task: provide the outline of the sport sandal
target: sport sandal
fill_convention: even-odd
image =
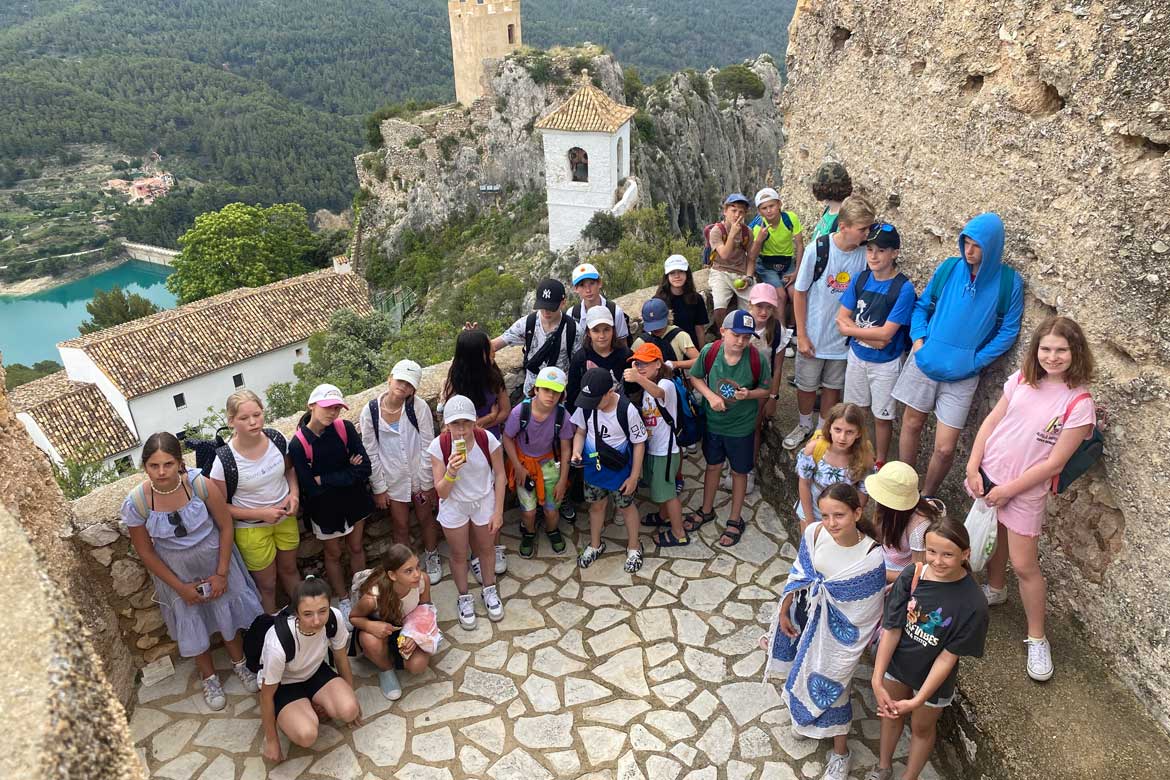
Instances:
[[[546,535],[554,552],[559,555],[566,550],[567,545],[559,528],[555,528],[550,530],[546,530]]]
[[[696,533],[705,525],[716,519],[716,514],[714,510],[705,513],[701,510],[691,514],[684,518],[684,531],[689,535]]]
[[[746,529],[746,523],[741,519],[728,519],[725,530],[719,540],[720,546],[725,547],[735,546],[741,539],[743,534]],[[730,540],[724,543],[724,538]]]
[[[685,546],[689,545],[691,540],[690,536],[685,534],[680,538],[675,536],[672,529],[666,528],[658,533],[655,539],[657,546],[661,548]]]
[[[525,530],[522,533],[518,551],[521,557],[527,559],[532,558],[535,553],[536,539],[536,533]]]

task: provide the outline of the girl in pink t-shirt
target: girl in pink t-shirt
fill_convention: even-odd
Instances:
[[[1034,331],[1023,366],[1006,380],[1003,396],[979,428],[966,469],[966,485],[969,492],[997,509],[999,525],[996,551],[988,563],[988,584],[984,589],[990,606],[1005,602],[1006,566],[1009,555],[1019,582],[1020,593],[1028,623],[1028,675],[1041,682],[1050,678],[1053,672],[1050,650],[1045,634],[1046,582],[1038,566],[1038,542],[1046,511],[1047,496],[1054,477],[1058,476],[1081,442],[1091,436],[1096,417],[1095,405],[1085,386],[1092,377],[1094,361],[1081,328],[1071,319],[1052,315]]]

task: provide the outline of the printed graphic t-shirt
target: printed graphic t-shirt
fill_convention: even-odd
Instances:
[[[1032,466],[1048,458],[1065,425],[1071,428],[1094,424],[1096,416],[1095,404],[1090,396],[1077,403],[1065,424],[1064,415],[1070,402],[1088,391],[1083,387],[1071,388],[1059,381],[1041,381],[1036,388],[1019,381],[1019,371],[1008,377],[1002,390],[1008,401],[1008,410],[989,438],[981,466],[991,481],[1000,486],[1010,482]],[[1013,502],[1022,497],[1043,497],[1049,488],[1049,482],[1043,482],[1013,498]]]
[[[611,472],[605,468],[599,471],[595,468],[597,451],[596,432],[592,423],[593,411],[579,408],[573,413],[572,420],[574,426],[585,429],[586,433],[583,451],[584,475],[587,484],[616,491],[629,475],[633,456],[628,459],[626,469],[622,472]],[[621,452],[628,452],[631,444],[646,442],[649,435],[637,407],[633,403],[626,404],[627,422],[629,433],[628,441],[618,420],[617,411],[624,405],[620,404],[611,411],[597,410],[597,428],[606,444]]]
[[[811,242],[805,251],[794,285],[796,290],[807,293],[806,332],[815,350],[815,357],[819,359],[843,360],[847,358],[848,349],[846,337],[841,334],[836,324],[836,318],[842,295],[852,284],[855,276],[866,268],[866,249],[862,245],[847,253],[839,249],[834,238],[830,236],[828,262],[822,277],[814,284],[813,275],[816,262],[816,242]]]
[[[885,297],[896,277],[882,281],[875,279],[871,274],[859,299],[855,294],[856,285],[852,284],[840,297],[840,306],[853,313],[855,326],[862,328],[879,328],[888,323],[897,323],[908,330],[916,301],[916,295],[913,283],[908,280],[901,285],[897,299],[886,317],[879,319],[867,315],[866,309],[872,305],[871,301]],[[854,354],[863,361],[874,363],[885,363],[898,359],[905,350],[905,342],[899,331],[885,346],[879,349],[856,338],[851,341],[850,346]]]
[[[727,365],[722,348],[714,361],[706,381],[711,390],[725,400],[727,407],[726,412],[714,412],[704,396],[704,405],[706,409],[708,430],[717,434],[734,437],[748,436],[754,432],[759,403],[756,399],[734,400],[735,391],[740,388],[753,389],[753,381],[750,358],[747,348],[735,366]],[[689,371],[693,377],[703,378],[706,356],[715,344],[707,344]],[[765,355],[761,355],[761,369],[758,382],[754,387],[768,388],[771,377],[771,366]]]
[[[670,379],[660,379],[656,385],[665,392],[665,398],[660,403],[648,392],[643,393],[642,408],[642,417],[649,436],[647,451],[649,455],[662,456],[679,452],[677,441],[670,441],[670,429],[659,407],[664,407],[677,427],[679,423],[677,389]]]
[[[988,605],[980,587],[970,574],[955,582],[937,582],[921,578],[912,597],[910,592],[915,566],[907,566],[895,582],[887,598],[882,625],[885,629],[903,631],[890,663],[889,673],[914,689],[919,689],[925,681],[935,660],[945,650],[959,656],[982,657],[988,625]],[[957,665],[936,693],[942,699],[953,694],[957,670]]]

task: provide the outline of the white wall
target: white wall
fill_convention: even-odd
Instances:
[[[58,464],[62,464],[62,459],[60,455],[50,442],[34,418],[25,412],[16,412],[16,419],[24,425],[29,435],[35,446],[42,450],[52,461]]]
[[[209,414],[207,410],[209,406],[218,411],[223,409],[227,397],[236,390],[232,376],[242,372],[244,379],[244,388],[251,389],[266,401],[266,390],[272,383],[294,381],[293,365],[308,359],[307,341],[302,341],[225,368],[187,380],[130,400],[129,404],[141,442],[157,431],[179,432],[187,425],[196,423]],[[179,393],[185,394],[186,407],[180,410],[176,409],[172,396]],[[299,359],[294,352],[299,348],[304,351]]]
[[[608,210],[614,204],[614,192],[620,179],[629,175],[629,147],[630,123],[626,122],[617,134],[597,133],[578,133],[550,130],[542,130],[549,215],[549,248],[556,252],[575,243],[595,212]],[[579,147],[587,152],[589,160],[589,182],[573,182],[569,162],[569,149]],[[617,144],[620,137],[623,145],[622,171],[617,168]]]

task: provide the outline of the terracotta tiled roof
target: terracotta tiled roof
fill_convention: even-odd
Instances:
[[[95,384],[70,381],[64,370],[19,386],[11,392],[11,401],[15,411],[26,413],[33,418],[61,457],[68,460],[90,461],[107,457],[129,450],[138,445],[138,440]]]
[[[58,346],[81,349],[127,398],[137,397],[199,375],[203,375],[308,338],[313,333],[325,330],[333,312],[346,307],[363,316],[372,313],[366,282],[359,275],[322,270],[255,288],[241,288],[65,342]]]
[[[534,125],[538,129],[542,129],[581,132],[594,132],[615,133],[637,113],[635,108],[618,104],[602,91],[591,84],[585,84],[565,101]]]

